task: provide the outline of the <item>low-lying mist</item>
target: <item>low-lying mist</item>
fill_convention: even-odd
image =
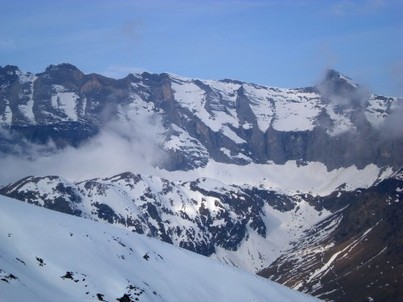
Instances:
[[[46,146],[33,144],[25,145],[30,150],[25,150],[17,155],[1,155],[0,160],[1,171],[0,176],[0,185],[4,185],[30,175],[40,176],[51,175],[57,175],[75,181],[99,177],[105,177],[128,171],[132,171],[136,173],[151,173],[154,166],[164,159],[164,153],[160,145],[164,131],[160,121],[157,116],[143,116],[136,114],[129,114],[125,113],[110,121],[103,126],[98,135],[76,148],[70,146],[55,152],[41,152],[47,149],[55,149],[51,141]]]

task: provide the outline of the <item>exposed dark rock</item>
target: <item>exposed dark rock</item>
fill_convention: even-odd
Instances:
[[[253,97],[246,92],[245,85],[276,91],[276,88],[270,88],[233,81],[221,82],[236,84],[240,86],[234,93],[235,102],[229,100],[219,91],[199,80],[193,80],[193,84],[200,88],[205,94],[205,110],[213,120],[218,112],[231,116],[234,109],[240,126],[247,124],[251,127],[226,126],[245,143],[237,142],[225,135],[224,132],[211,129],[200,116],[176,100],[172,84],[182,82],[167,74],[152,74],[132,75],[120,80],[108,78],[95,74],[86,75],[71,64],[50,65],[45,72],[38,74],[33,82],[20,81],[18,68],[12,65],[0,69],[0,123],[5,130],[0,132],[0,150],[8,154],[26,150],[22,137],[26,139],[25,143],[47,144],[51,140],[57,150],[70,146],[77,147],[99,133],[104,125],[117,117],[120,107],[130,104],[134,95],[153,105],[155,113],[159,115],[167,132],[167,136],[176,135],[172,125],[179,127],[185,131],[193,142],[193,149],[187,147],[166,150],[166,160],[157,164],[169,170],[188,170],[206,165],[209,158],[222,162],[238,164],[245,164],[251,161],[258,163],[266,163],[269,159],[280,165],[288,160],[324,162],[330,170],[353,165],[361,168],[371,163],[381,166],[392,165],[396,168],[403,164],[403,157],[399,151],[403,149],[403,138],[387,139],[382,130],[376,129],[369,123],[365,114],[368,106],[369,94],[360,86],[333,70],[329,71],[324,81],[316,87],[294,89],[295,96],[302,93],[316,93],[324,105],[329,104],[334,105],[334,110],[352,122],[351,130],[335,135],[330,135],[328,130],[334,126],[333,121],[325,109],[315,118],[315,126],[312,130],[292,131],[278,131],[272,125],[264,132],[259,128],[255,114],[251,108],[255,101]],[[54,105],[55,98],[59,97],[56,89],[62,89],[63,93],[73,93],[77,96],[75,108],[76,119],[67,116],[61,105]],[[393,98],[377,96],[378,100],[383,103],[382,115],[390,115]],[[20,109],[31,101],[32,96],[34,120],[29,120]],[[12,124],[3,124],[1,118],[9,107],[12,113]],[[266,99],[274,108],[278,100],[274,98]],[[225,154],[222,149],[230,150],[231,155]]]
[[[286,252],[267,268],[263,270],[258,274],[292,287],[298,284],[298,289],[330,301],[366,301],[366,297],[371,297],[376,301],[393,301],[402,294],[402,289],[399,276],[403,276],[403,256],[401,252],[403,248],[403,229],[402,225],[403,207],[402,180],[392,178],[382,181],[377,185],[368,189],[362,189],[351,192],[344,192],[338,197],[334,194],[324,198],[325,206],[335,202],[344,207],[309,230],[303,238],[296,242],[294,248]],[[346,206],[346,199],[351,201]]]

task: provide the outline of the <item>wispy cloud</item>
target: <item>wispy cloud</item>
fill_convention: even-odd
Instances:
[[[0,51],[11,51],[16,49],[17,47],[17,43],[13,40],[1,40],[0,43]]]
[[[138,44],[140,40],[140,34],[142,26],[142,22],[138,19],[133,19],[124,22],[121,28],[121,32],[130,44]]]
[[[395,79],[397,83],[400,94],[400,96],[402,96],[403,98],[403,59],[398,61],[393,65],[392,70],[393,79]]]
[[[44,156],[37,145],[29,145],[30,153],[23,156],[0,156],[0,164],[2,171],[8,171],[0,174],[0,185],[15,181],[29,175],[43,176],[48,175],[58,175],[73,181],[81,180],[99,177],[105,177],[128,171],[139,173],[151,174],[154,166],[164,159],[164,153],[160,145],[164,131],[160,121],[156,116],[132,114],[130,110],[122,109],[119,118],[112,120],[104,126],[98,135],[78,148],[68,147],[61,151]]]
[[[393,109],[391,113],[385,120],[383,127],[384,138],[388,139],[392,139],[403,138],[403,125],[402,121],[403,113],[403,99],[401,99],[399,104]]]
[[[338,1],[329,8],[329,12],[334,15],[341,16],[361,14],[366,14],[374,12],[387,5],[384,0],[365,0],[361,1],[345,0],[341,0],[343,1]]]

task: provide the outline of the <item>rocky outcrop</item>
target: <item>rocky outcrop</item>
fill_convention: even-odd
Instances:
[[[294,243],[294,247],[286,252],[269,266],[258,274],[294,288],[311,294],[327,301],[367,301],[371,298],[375,301],[394,301],[401,293],[400,278],[403,274],[402,256],[403,242],[403,229],[401,224],[403,196],[402,192],[403,184],[401,177],[384,180],[375,186],[365,190],[357,190],[353,192],[336,192],[320,200],[319,203],[327,207],[337,200],[342,208],[336,211],[329,217],[318,223],[305,233],[303,237]]]
[[[137,112],[146,107],[160,119],[167,135],[166,140],[178,139],[185,132],[188,138],[180,148],[165,148],[166,160],[160,165],[170,170],[186,170],[206,165],[209,158],[221,162],[238,164],[275,162],[281,164],[289,160],[308,161],[319,161],[325,163],[330,170],[355,165],[361,168],[371,163],[381,166],[391,165],[397,168],[403,164],[403,140],[401,136],[390,138],[384,126],[390,116],[400,107],[400,99],[370,94],[346,77],[334,71],[330,71],[324,81],[315,87],[301,89],[280,89],[227,80],[219,81],[205,81],[182,78],[164,74],[151,74],[131,75],[119,80],[108,78],[95,74],[85,75],[72,64],[50,65],[45,72],[35,75],[23,72],[13,66],[0,67],[0,122],[2,126],[0,150],[7,153],[15,149],[10,145],[21,144],[21,137],[33,143],[45,144],[52,140],[57,148],[63,148],[70,145],[76,147],[98,134],[105,124],[128,112]]]

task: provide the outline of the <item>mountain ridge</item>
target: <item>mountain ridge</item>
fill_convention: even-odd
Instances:
[[[12,129],[12,133],[29,141],[44,144],[52,140],[58,149],[70,145],[77,147],[97,135],[105,124],[122,118],[133,119],[140,115],[148,115],[150,119],[160,119],[162,128],[166,133],[164,151],[167,155],[167,160],[161,164],[163,168],[173,170],[193,169],[205,165],[210,157],[220,162],[243,164],[250,162],[264,163],[270,160],[283,165],[287,160],[322,161],[330,170],[354,164],[361,168],[370,163],[375,163],[379,166],[392,163],[396,169],[403,163],[401,153],[394,151],[402,147],[402,139],[390,140],[381,127],[401,101],[397,98],[389,98],[366,93],[345,81],[345,76],[335,72],[316,87],[295,89],[276,88],[233,81],[216,81],[191,79],[165,74],[156,75],[146,73],[130,76],[117,80],[94,74],[85,75],[76,67],[70,64],[48,66],[45,72],[35,75],[18,71],[9,71],[10,67],[1,69],[0,119],[4,128]],[[0,150],[13,151],[11,144],[2,144]],[[168,146],[170,141],[177,141],[175,148]],[[189,135],[186,139],[181,137],[182,133]],[[365,143],[369,140],[373,142],[370,146]]]
[[[52,301],[56,298],[60,301],[185,301],[191,299],[195,301],[202,301],[218,299],[222,301],[241,301],[257,299],[261,301],[317,301],[316,299],[275,283],[223,265],[202,256],[182,250],[152,239],[107,225],[38,208],[0,196],[1,231],[0,236],[1,247],[0,252],[0,298],[9,301],[25,300],[34,301]],[[52,229],[53,233],[49,235],[48,228]],[[223,277],[227,282],[221,282]],[[38,221],[45,222],[38,225]]]
[[[359,188],[348,191],[340,188],[327,196],[314,196],[304,193],[292,196],[261,188],[229,186],[212,179],[198,179],[194,181],[174,182],[140,174],[126,173],[103,179],[94,179],[73,184],[56,176],[50,177],[28,177],[14,184],[1,188],[0,194],[58,211],[98,221],[102,221],[136,233],[144,234],[264,276],[329,301],[336,301],[352,298],[360,300],[368,296],[389,301],[401,292],[397,275],[403,274],[399,253],[402,243],[398,238],[403,231],[399,226],[403,184],[400,171],[365,189]],[[379,271],[372,271],[373,265],[384,267]]]
[[[50,65],[45,71],[36,75],[19,71],[17,67],[0,68],[0,163],[5,171],[0,194],[66,213],[108,223],[170,243],[281,282],[328,301],[378,299],[388,301],[403,291],[393,277],[403,272],[398,255],[401,218],[393,214],[400,212],[403,186],[399,172],[403,163],[403,132],[398,118],[402,107],[402,99],[375,95],[339,72],[330,70],[322,82],[312,87],[291,89],[266,86],[232,80],[217,81],[187,78],[170,74],[131,74],[121,79],[114,79],[95,74],[85,74],[72,64]],[[386,265],[383,276],[373,272],[372,265]],[[382,223],[382,215],[390,218]],[[366,247],[371,247],[371,252],[365,253]]]

